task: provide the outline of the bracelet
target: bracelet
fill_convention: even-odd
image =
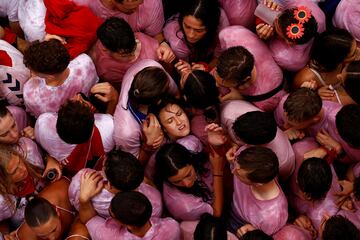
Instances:
[[[213,174],[213,177],[223,177],[223,175],[219,174]]]

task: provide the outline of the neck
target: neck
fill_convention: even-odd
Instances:
[[[275,180],[273,180],[268,183],[260,184],[255,184],[250,186],[251,190],[254,195],[256,199],[261,200],[269,200],[273,199],[279,195],[280,191],[280,190]]]
[[[46,83],[49,87],[50,86],[54,87],[62,85],[68,77],[70,73],[69,67],[68,69],[67,67],[64,71],[58,74],[56,74],[52,75],[52,78],[48,78],[46,79]]]
[[[140,227],[138,227],[128,226],[128,231],[137,236],[142,238],[143,237],[144,237],[151,227],[152,226],[149,220],[144,226]]]

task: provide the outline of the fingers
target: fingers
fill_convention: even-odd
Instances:
[[[268,24],[262,24],[264,23],[260,24],[259,24],[256,26],[256,30],[258,35],[261,39],[265,39],[265,40],[269,38],[273,33],[273,28],[272,26]]]

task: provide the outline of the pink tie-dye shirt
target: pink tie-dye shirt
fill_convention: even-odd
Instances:
[[[89,7],[98,17],[105,19],[111,17],[117,17],[122,18],[129,23],[132,28],[134,32],[143,32],[148,35],[154,36],[162,32],[162,28],[164,24],[164,18],[162,0],[145,0],[138,8],[134,13],[128,14],[121,12],[117,10],[110,9],[103,5],[102,0],[74,0],[74,2],[80,5],[84,5]]]
[[[81,54],[70,62],[68,68],[70,71],[69,75],[65,81],[60,85],[55,87],[47,85],[45,79],[36,76],[29,79],[24,86],[24,98],[26,110],[36,117],[43,113],[50,112],[57,112],[61,105],[68,99],[74,96],[79,92],[81,92],[88,96],[91,87],[98,82],[98,78],[95,67],[90,57],[85,54]]]
[[[102,218],[98,216],[95,216],[86,223],[86,226],[92,239],[95,240],[108,240],[112,239],[135,240],[180,240],[180,231],[179,224],[174,220],[170,218],[151,218],[150,221],[152,226],[146,233],[143,237],[139,237],[129,232],[126,228],[121,226],[116,220],[111,218],[107,219]]]

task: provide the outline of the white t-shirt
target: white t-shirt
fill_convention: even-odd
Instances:
[[[8,17],[9,21],[11,22],[15,22],[19,21],[18,18],[18,1],[20,0],[0,0],[0,16],[3,17]]]

